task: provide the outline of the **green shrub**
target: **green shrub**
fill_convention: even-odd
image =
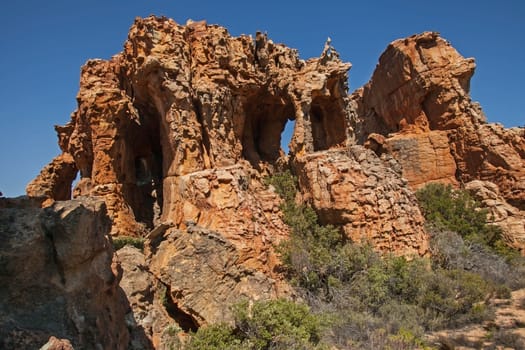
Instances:
[[[248,308],[246,303],[238,305],[236,309],[236,326],[238,330],[243,336],[248,344],[252,345],[254,349],[290,349],[306,349],[311,348],[320,342],[322,333],[321,321],[320,317],[312,314],[307,306],[303,304],[299,304],[283,299],[271,300],[273,301],[255,302],[252,308]]]
[[[483,244],[494,249],[498,248],[502,252],[508,253],[502,240],[502,232],[500,228],[493,225],[487,225],[487,210],[480,207],[479,203],[474,200],[467,191],[461,190],[454,190],[450,185],[446,186],[442,184],[432,183],[417,191],[416,195],[423,213],[427,221],[438,229],[456,232],[468,241]]]
[[[223,324],[218,324],[199,328],[199,329],[196,333],[192,335],[191,339],[186,348],[189,350],[223,350],[244,349],[241,346],[241,341],[234,335],[233,330],[230,326]]]
[[[265,178],[265,184],[273,186],[278,194],[283,198],[286,203],[294,202],[297,191],[297,180],[292,174],[289,169],[283,172],[275,174],[272,176]]]
[[[320,342],[323,330],[321,326],[322,318],[311,313],[308,306],[281,299],[255,302],[250,308],[247,302],[238,304],[234,307],[235,321],[235,327],[230,327],[226,325],[217,325],[200,328],[192,337],[187,349],[194,350],[214,350],[237,349],[252,350],[275,349],[319,349],[323,346]]]
[[[142,251],[143,251],[145,239],[143,238],[138,237],[122,236],[112,237],[113,246],[115,250],[118,250],[122,248],[127,245],[130,245]]]
[[[458,249],[451,249],[441,252],[435,249],[436,255],[434,262],[425,258],[413,258],[409,261],[405,257],[381,256],[366,242],[356,244],[345,239],[337,228],[320,225],[315,211],[310,207],[295,203],[297,183],[289,171],[268,179],[267,183],[272,184],[284,200],[281,207],[285,223],[291,227],[290,239],[278,247],[286,271],[300,294],[317,313],[322,312],[331,318],[330,342],[344,348],[424,348],[421,338],[425,331],[458,326],[492,317],[491,310],[483,303],[487,296],[496,293],[496,282],[485,278],[481,271],[495,278],[496,273],[483,268],[471,272],[465,271],[471,267],[464,258],[470,254],[469,248],[474,246],[495,247],[501,235],[486,223],[486,215],[466,193],[453,191],[450,187],[432,185],[417,193],[424,212],[436,231],[455,230],[461,234],[455,237]],[[478,266],[484,265],[481,253]],[[469,245],[465,245],[462,236],[469,240]]]

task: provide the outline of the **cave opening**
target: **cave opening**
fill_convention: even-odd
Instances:
[[[295,111],[293,105],[287,97],[283,96],[275,95],[267,91],[252,95],[246,102],[245,109],[246,114],[242,136],[243,157],[249,161],[256,168],[260,168],[260,163],[275,164],[278,159],[285,155],[283,148],[288,150],[288,142],[285,147],[280,147],[286,139],[290,140],[293,132],[293,123],[295,119]],[[286,123],[291,124],[292,131],[288,134],[284,134]]]
[[[125,187],[124,194],[133,211],[136,220],[143,223],[150,229],[154,228],[158,223],[162,212],[163,200],[163,154],[161,141],[160,124],[160,116],[156,110],[149,106],[137,106],[140,117],[140,123],[135,123],[130,127],[128,135],[128,146],[131,150],[130,154],[127,159],[127,163],[126,170],[123,175]]]
[[[189,314],[185,312],[180,309],[177,303],[173,298],[169,285],[166,285],[166,289],[164,297],[162,295],[163,301],[163,305],[166,311],[171,318],[174,319],[184,332],[188,333],[191,332],[195,332],[199,329],[199,325],[197,321]]]
[[[313,99],[310,108],[310,117],[314,151],[321,151],[344,144],[346,140],[346,127],[345,114],[344,110],[341,106],[339,100],[331,96],[318,96]]]

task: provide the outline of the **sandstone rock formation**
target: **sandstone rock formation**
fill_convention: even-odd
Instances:
[[[0,234],[2,243],[0,247],[0,349],[38,349],[46,344],[47,348],[54,349],[86,348],[127,349],[128,333],[124,321],[126,302],[125,296],[118,284],[121,273],[118,266],[113,260],[113,249],[108,235],[111,224],[106,215],[105,205],[103,201],[88,198],[58,202],[46,209],[41,209],[29,199],[0,199]]]
[[[475,68],[474,60],[464,58],[446,41],[432,31],[393,41],[382,55],[371,79],[364,87],[354,92],[351,99],[358,112],[353,124],[357,141],[378,153],[392,154],[403,166],[403,176],[407,178],[412,188],[416,189],[429,182],[442,182],[458,186],[473,180],[489,181],[497,185],[499,193],[509,204],[521,210],[525,209],[525,128],[506,129],[497,124],[487,124],[486,119],[479,105],[471,101],[469,94],[469,84]]]
[[[521,248],[523,236],[516,233],[525,205],[525,131],[487,124],[479,106],[471,101],[467,91],[475,67],[473,59],[465,59],[436,33],[425,33],[393,42],[381,57],[370,83],[348,96],[347,85],[349,63],[344,63],[328,40],[319,58],[300,60],[296,51],[271,41],[266,35],[232,37],[223,27],[190,21],[185,26],[163,17],[136,18],[122,52],[107,60],[89,60],[82,69],[77,109],[66,126],[56,126],[61,152],[27,187],[27,194],[49,209],[31,208],[26,214],[33,236],[21,235],[32,248],[19,247],[21,260],[30,250],[39,252],[35,266],[44,266],[57,290],[45,289],[44,298],[56,301],[57,315],[47,333],[38,334],[39,345],[57,343],[50,336],[70,339],[73,344],[101,344],[104,348],[169,349],[174,341],[184,341],[182,334],[209,323],[231,321],[230,305],[242,299],[264,299],[291,294],[281,274],[279,259],[273,248],[290,234],[280,211],[281,198],[261,180],[288,167],[299,177],[300,199],[314,208],[323,224],[333,224],[354,241],[368,240],[379,250],[408,255],[428,253],[428,240],[423,219],[412,191],[433,180],[458,185],[477,179],[487,182],[469,187],[494,214],[496,222],[507,227],[508,241]],[[108,270],[112,252],[104,234],[109,230],[112,237],[129,236],[145,238],[145,251],[126,246],[115,254],[123,270],[122,286],[130,306],[125,310],[118,308],[118,270]],[[60,202],[72,198],[95,198],[104,201],[110,221],[100,227],[100,237],[91,234],[96,222],[104,222],[102,204],[94,199],[85,203],[95,215],[94,222],[83,216],[82,201]],[[29,326],[26,314],[10,322],[0,314],[7,343]],[[281,148],[281,135],[288,121],[295,122],[288,156]],[[96,302],[72,304],[68,300],[82,289]],[[95,333],[108,324],[109,317],[118,324],[101,340]],[[7,288],[5,299],[17,306],[13,288]],[[54,303],[42,303],[42,313],[37,307],[37,319]],[[28,277],[17,289],[39,282]],[[121,328],[123,312],[130,335]],[[66,252],[61,240],[66,239],[72,250]],[[78,172],[81,176],[73,191],[71,187]],[[61,220],[44,220],[48,214]],[[101,282],[88,284],[90,277]],[[83,223],[73,228],[74,219]],[[40,219],[28,219],[38,213]]]
[[[475,68],[474,59],[465,59],[446,41],[433,31],[393,41],[382,55],[370,82],[353,94],[352,98],[357,106],[359,120],[354,123],[358,141],[363,144],[374,133],[383,135],[382,149],[394,155],[402,163],[405,175],[414,188],[429,181],[466,182],[476,179],[491,181],[499,186],[504,197],[516,206],[523,207],[523,182],[525,174],[525,131],[521,129],[505,129],[500,125],[486,123],[486,119],[478,104],[472,102],[469,95],[469,84]]]
[[[346,147],[353,143],[353,131],[349,124],[354,112],[347,96],[347,74],[350,64],[342,62],[334,48],[327,43],[319,58],[304,61],[299,59],[296,51],[272,42],[263,34],[257,33],[255,40],[248,36],[231,37],[224,28],[191,21],[184,27],[168,19],[151,17],[137,20],[130,30],[125,50],[108,61],[94,60],[87,63],[82,71],[79,106],[66,126],[57,128],[63,159],[72,157],[81,177],[73,195],[89,195],[104,198],[113,222],[112,234],[143,236],[161,222],[173,222],[176,228],[184,229],[186,220],[194,221],[203,227],[215,230],[235,244],[247,266],[264,271],[273,269],[270,245],[279,241],[288,231],[279,218],[277,197],[266,191],[260,183],[261,176],[270,174],[287,160],[280,147],[281,134],[288,119],[296,122],[290,148],[292,164],[302,156],[333,148]],[[54,194],[66,179],[45,169],[28,187],[29,194],[45,195],[51,200],[61,198]],[[416,218],[414,227],[407,226],[407,234],[422,232],[420,220]],[[372,223],[359,230],[373,230],[376,224]],[[48,167],[58,166],[56,161]]]
[[[334,224],[355,241],[370,240],[378,249],[404,254],[425,254],[428,249],[428,239],[419,209],[393,158],[376,154],[355,143],[352,122],[356,117],[356,111],[348,96],[347,83],[349,64],[343,62],[328,41],[318,59],[300,60],[296,51],[271,41],[264,35],[231,37],[224,28],[202,22],[189,22],[182,26],[167,18],[148,17],[144,19],[137,18],[131,29],[123,51],[108,60],[91,60],[82,68],[77,110],[65,126],[56,127],[62,154],[55,158],[27,188],[28,196],[45,199],[45,205],[68,198],[77,171],[81,176],[71,195],[100,198],[105,202],[111,222],[111,236],[146,237],[146,249],[143,253],[126,248],[116,253],[124,269],[123,286],[131,306],[126,317],[134,348],[167,347],[165,333],[180,329],[187,331],[208,323],[231,320],[229,306],[242,298],[255,300],[289,295],[290,289],[280,272],[280,262],[273,248],[290,233],[282,218],[279,196],[264,185],[262,178],[289,166],[300,178],[301,199],[313,206],[324,223]],[[281,148],[281,135],[288,120],[295,123],[288,156]]]
[[[195,329],[209,323],[232,322],[231,310],[227,309],[223,305],[232,305],[241,300],[265,300],[276,297],[275,281],[269,278],[261,271],[249,268],[239,262],[239,254],[234,245],[215,232],[197,227],[190,226],[187,231],[169,230],[166,234],[166,238],[158,245],[156,254],[151,258],[150,269],[153,273],[167,288],[166,299],[186,316],[186,328]]]
[[[349,238],[357,242],[366,241],[373,242],[375,247],[382,251],[405,255],[424,255],[428,250],[428,239],[424,227],[424,219],[419,209],[416,198],[408,188],[406,180],[401,178],[401,169],[397,161],[389,156],[376,157],[373,152],[361,146],[356,145],[346,149],[338,149],[314,153],[296,158],[300,184],[306,200],[316,209],[322,222],[340,226]]]

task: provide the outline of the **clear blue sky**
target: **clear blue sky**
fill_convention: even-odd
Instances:
[[[223,25],[234,35],[253,34],[258,30],[266,31],[271,39],[297,49],[303,59],[319,55],[328,35],[344,60],[353,64],[350,74],[350,91],[354,90],[368,81],[381,53],[392,40],[428,30],[439,31],[463,56],[476,58],[477,69],[471,85],[473,99],[479,101],[490,121],[502,123],[507,126],[523,126],[525,122],[524,102],[525,98],[525,1],[443,0],[435,2],[393,0],[375,1],[238,1],[114,0],[68,1],[15,0],[1,3],[0,42],[0,190],[7,196],[23,195],[26,185],[59,151],[53,125],[66,123],[76,106],[75,98],[78,88],[80,67],[88,58],[108,58],[121,50],[129,28],[136,16],[164,15],[184,24],[188,18],[196,20],[205,19],[210,23]]]

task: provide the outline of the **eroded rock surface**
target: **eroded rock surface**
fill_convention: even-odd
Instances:
[[[281,273],[279,259],[273,248],[289,235],[289,228],[283,223],[279,196],[263,184],[263,178],[289,166],[302,177],[301,198],[313,205],[325,223],[333,223],[355,240],[368,239],[379,249],[405,254],[425,254],[428,243],[421,215],[399,171],[389,171],[390,162],[361,147],[362,155],[356,156],[352,123],[357,113],[348,96],[347,81],[350,64],[343,62],[328,41],[317,59],[301,60],[295,50],[273,42],[265,35],[231,37],[225,28],[203,22],[189,22],[182,26],[167,18],[149,17],[144,19],[137,18],[131,28],[123,51],[108,60],[90,60],[82,68],[77,108],[66,125],[56,127],[62,154],[55,158],[27,188],[29,196],[44,199],[46,205],[68,198],[77,170],[81,176],[71,195],[100,198],[105,202],[111,222],[111,236],[145,237],[153,246],[142,255],[126,250],[119,254],[125,271],[123,286],[132,305],[127,315],[133,346],[149,342],[156,347],[163,343],[162,333],[173,321],[186,332],[207,323],[231,320],[229,306],[241,298],[260,299],[288,295],[290,290]],[[295,122],[288,155],[281,149],[281,135],[288,121]],[[162,296],[171,302],[172,311],[160,306]],[[327,184],[319,193],[316,183]],[[329,200],[320,200],[317,195],[334,197]]]
[[[281,148],[281,134],[288,120],[296,121],[288,155],[293,164],[301,164],[300,157],[316,153],[320,157],[329,149],[346,149],[354,143],[354,131],[350,122],[356,118],[355,108],[347,96],[347,74],[350,64],[342,62],[334,48],[327,42],[319,58],[300,60],[295,50],[273,42],[264,35],[231,37],[224,28],[202,22],[189,22],[184,27],[167,18],[150,17],[136,20],[129,33],[124,50],[108,61],[92,60],[83,67],[77,109],[67,125],[57,128],[63,158],[72,157],[81,177],[73,195],[97,196],[104,199],[113,222],[112,235],[144,236],[159,224],[170,222],[183,231],[187,220],[193,221],[202,227],[216,231],[233,243],[240,253],[240,263],[273,276],[277,262],[270,247],[288,234],[280,217],[278,197],[262,187],[261,178],[288,164],[288,160]],[[57,200],[54,190],[65,177],[49,176],[46,169],[27,189],[31,192]],[[346,225],[348,236],[374,236],[365,230],[381,225],[371,215],[368,222],[354,232]],[[415,240],[421,239],[422,223],[417,215],[413,221]],[[398,212],[401,221],[413,215],[412,207],[409,212]],[[391,247],[403,247],[405,240]],[[395,173],[396,182],[400,182],[400,175]]]
[[[348,149],[339,149],[313,153],[297,158],[297,169],[304,199],[315,208],[321,221],[341,227],[345,234],[355,242],[371,241],[378,250],[403,255],[425,255],[428,250],[428,236],[424,229],[424,220],[415,197],[408,187],[407,181],[401,178],[401,168],[398,162],[390,156],[377,157],[373,152],[361,146],[355,145]]]
[[[38,349],[46,344],[57,349],[68,349],[72,346],[79,349],[127,349],[128,333],[124,320],[127,299],[118,284],[121,272],[113,259],[113,249],[108,235],[111,225],[107,217],[104,201],[86,198],[69,201],[57,202],[47,209],[41,209],[28,199],[0,199],[0,263],[0,349]]]
[[[127,245],[116,252],[117,258],[123,270],[122,278],[120,285],[126,294],[130,307],[127,311],[126,318],[126,323],[130,332],[130,341],[128,349],[132,350],[151,349],[169,350],[171,345],[178,340],[177,335],[181,329],[176,319],[169,314],[166,301],[166,288],[149,270],[149,262],[144,253],[131,245]]]
[[[488,124],[479,105],[471,101],[469,94],[470,79],[474,73],[475,65],[474,60],[464,58],[446,41],[433,32],[426,32],[421,34],[398,40],[390,44],[382,55],[371,79],[364,87],[354,92],[351,99],[357,110],[357,117],[353,124],[357,141],[380,154],[385,152],[394,156],[402,164],[403,176],[407,178],[412,188],[416,189],[430,182],[441,182],[458,186],[474,180],[488,181],[496,185],[501,196],[509,204],[515,207],[511,212],[525,210],[525,128],[504,129],[500,124]],[[508,238],[510,242],[522,241],[517,231],[517,238]]]
[[[243,300],[266,300],[277,296],[275,281],[262,272],[255,269],[251,269],[239,263],[239,252],[232,243],[216,232],[190,225],[186,231],[176,230],[169,230],[165,235],[165,239],[160,243],[151,259],[150,268],[153,274],[164,284],[168,287],[167,294],[168,302],[181,313],[187,316],[187,327],[195,329],[204,324],[233,321],[231,311],[223,306],[232,305]]]
[[[346,87],[348,64],[341,61],[333,48],[327,45],[320,58],[304,61],[299,59],[296,51],[271,41],[259,32],[255,40],[249,36],[231,37],[224,28],[194,21],[184,26],[166,18],[137,19],[131,28],[124,52],[116,55],[109,61],[91,60],[83,67],[77,109],[67,125],[57,128],[63,158],[72,157],[81,177],[73,194],[103,197],[114,224],[112,234],[143,235],[161,221],[170,219],[179,204],[170,199],[177,197],[179,177],[199,171],[231,166],[243,161],[259,170],[276,163],[281,156],[280,137],[287,120],[296,120],[294,136],[290,146],[293,153],[326,149],[346,142],[349,131],[346,118]],[[27,187],[30,193],[44,194],[52,199],[60,199],[53,190],[67,180],[63,175],[51,176],[46,169]]]
[[[469,94],[470,79],[475,71],[474,59],[462,57],[449,43],[434,32],[426,32],[421,34],[398,40],[390,44],[382,55],[371,79],[363,88],[356,91],[352,97],[357,106],[358,120],[354,123],[358,141],[363,143],[375,133],[385,136],[383,149],[394,155],[403,164],[403,174],[414,188],[427,182],[436,181],[451,183],[458,181],[463,183],[477,179],[497,183],[503,197],[513,205],[524,209],[525,157],[525,132],[523,128],[506,129],[497,124],[487,124],[486,119],[479,105],[471,101]]]
[[[289,166],[298,176],[302,200],[313,206],[323,223],[335,225],[354,241],[369,240],[380,250],[403,254],[427,254],[428,242],[423,219],[411,190],[437,180],[455,185],[475,179],[494,182],[502,198],[513,206],[524,209],[525,143],[523,129],[508,130],[496,125],[486,124],[481,109],[468,98],[469,82],[474,70],[474,60],[464,58],[436,33],[425,33],[393,42],[385,51],[369,84],[348,97],[347,84],[349,63],[344,63],[328,41],[318,58],[301,60],[295,50],[271,41],[265,34],[233,37],[223,27],[190,21],[185,26],[163,17],[136,18],[122,52],[107,60],[89,60],[82,69],[77,109],[65,126],[56,127],[61,152],[27,188],[28,194],[55,208],[70,197],[73,178],[81,173],[72,197],[87,196],[104,200],[109,216],[112,236],[146,237],[147,248],[144,253],[126,248],[118,254],[125,271],[123,286],[131,303],[127,316],[133,347],[165,346],[165,329],[191,330],[208,323],[231,320],[228,307],[241,298],[260,299],[286,295],[290,292],[279,270],[279,259],[273,248],[289,234],[279,208],[282,199],[263,184],[263,178]],[[288,155],[281,149],[281,135],[288,121],[295,122]]]

